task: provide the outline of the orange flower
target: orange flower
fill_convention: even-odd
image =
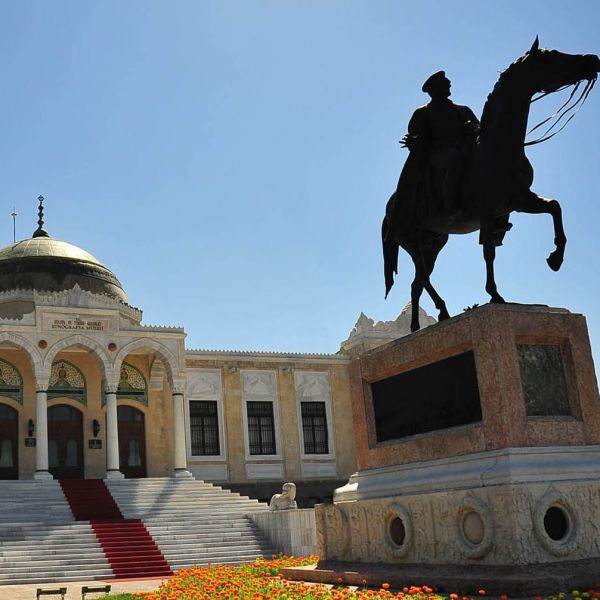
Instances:
[[[478,595],[483,596],[487,595],[486,594],[486,591],[483,589],[479,589],[478,591]]]
[[[388,583],[382,583],[381,586],[382,589],[386,590],[390,588],[390,584]]]

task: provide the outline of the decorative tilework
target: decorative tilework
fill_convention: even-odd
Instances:
[[[0,359],[0,396],[10,397],[23,405],[23,398],[22,379],[20,373],[12,364]]]

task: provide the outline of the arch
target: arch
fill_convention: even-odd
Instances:
[[[175,379],[181,370],[177,359],[170,349],[160,343],[148,338],[142,338],[131,342],[122,347],[115,358],[114,364],[115,372],[120,374],[120,368],[122,363],[127,355],[139,349],[146,348],[154,350],[161,358],[166,368],[169,384],[173,389]]]
[[[0,404],[3,404],[13,409],[21,416],[23,409],[23,405],[13,398],[6,396],[0,396]]]
[[[129,398],[121,398],[117,397],[117,408],[123,406],[132,408],[137,410],[147,416],[149,415],[150,409],[147,405],[140,403],[133,399]]]
[[[26,353],[30,360],[36,381],[39,379],[44,371],[43,360],[36,346],[26,338],[10,332],[2,332],[0,335],[0,343],[4,342],[8,342],[18,347]]]
[[[112,372],[112,367],[110,358],[105,349],[96,341],[86,336],[79,334],[74,334],[59,341],[49,348],[44,359],[44,367],[49,373],[56,356],[59,352],[73,346],[82,346],[96,354],[100,360],[103,372],[103,377],[107,379]]]

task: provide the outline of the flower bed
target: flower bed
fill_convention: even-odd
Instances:
[[[417,597],[421,600],[440,600],[441,596],[432,593],[431,588],[413,588],[397,593],[389,592],[389,584],[383,583],[378,591],[365,589],[352,591],[344,587],[330,587],[320,584],[312,584],[282,579],[279,574],[281,568],[309,565],[317,562],[317,557],[297,558],[279,557],[269,561],[260,559],[251,565],[233,566],[218,565],[206,567],[194,567],[179,571],[171,578],[163,583],[156,592],[134,594],[131,599],[142,600],[309,600],[378,600],[386,598],[402,598]]]
[[[367,581],[363,582],[365,587],[357,590],[340,585],[332,587],[325,585],[286,580],[280,576],[280,570],[284,567],[296,567],[310,565],[317,562],[317,557],[297,558],[279,556],[269,560],[259,559],[252,564],[233,566],[216,565],[205,567],[194,567],[178,571],[174,576],[165,581],[156,592],[142,592],[112,596],[116,600],[380,600],[393,598],[407,600],[476,600],[475,598],[456,594],[437,594],[428,586],[404,588],[400,591],[392,591],[387,583],[383,583],[376,589],[367,589]],[[554,595],[546,596],[546,600],[600,600],[600,583],[595,591],[581,592],[575,590],[570,593],[559,592]],[[485,590],[479,589],[477,600],[483,600],[486,595]],[[507,595],[501,595],[499,600],[508,600]],[[545,600],[541,596],[535,596],[534,600]]]

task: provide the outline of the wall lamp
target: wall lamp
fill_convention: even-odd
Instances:
[[[97,437],[100,431],[101,426],[100,425],[99,421],[97,419],[93,419],[92,424],[92,428],[94,437]]]
[[[28,422],[28,437],[34,437],[35,427],[33,419],[29,419]]]

